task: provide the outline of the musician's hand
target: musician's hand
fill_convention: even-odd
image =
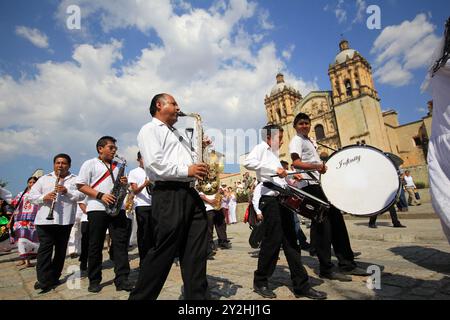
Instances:
[[[318,170],[320,174],[325,174],[327,170],[327,165],[326,167],[325,163],[323,163],[319,166]]]
[[[293,175],[293,179],[294,179],[298,181],[302,180],[303,178],[304,177],[300,174],[295,174]]]
[[[256,217],[257,221],[263,221],[263,215],[261,214],[257,214]]]
[[[108,205],[113,204],[116,200],[115,196],[114,196],[110,194],[103,194],[101,200],[103,202]]]
[[[151,184],[152,184],[150,180],[146,179],[145,178],[144,185],[146,187],[151,186]]]
[[[212,141],[209,137],[205,136],[203,139],[202,144],[203,148],[205,148],[211,144],[212,142]]]
[[[128,180],[126,176],[122,176],[120,179],[120,181],[122,185],[126,185],[128,184]]]
[[[49,201],[49,202],[53,201],[56,197],[56,192],[54,191],[52,192],[51,192],[45,195],[43,199],[45,201]]]
[[[58,185],[57,188],[57,192],[61,194],[66,194],[68,191],[66,187],[61,185]]]
[[[207,166],[205,163],[202,163],[198,164],[194,164],[188,167],[188,176],[190,177],[194,177],[201,180],[202,179],[207,175]]]
[[[278,168],[276,174],[277,172],[277,175],[281,178],[285,178],[287,176],[287,172],[286,170],[282,168]]]

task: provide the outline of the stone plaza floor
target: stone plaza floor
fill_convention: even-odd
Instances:
[[[410,212],[400,214],[400,219],[408,228],[392,228],[388,213],[378,218],[378,229],[368,229],[368,219],[346,217],[346,222],[351,239],[353,250],[362,253],[356,260],[361,267],[382,271],[379,280],[380,289],[370,288],[365,277],[353,276],[353,282],[340,282],[321,279],[317,274],[319,265],[316,257],[311,257],[308,252],[302,252],[302,258],[314,288],[328,293],[328,298],[332,300],[407,300],[411,299],[426,300],[450,299],[450,246],[443,234],[439,221],[434,215],[430,204],[425,203],[422,207],[411,207]],[[35,268],[26,268],[15,266],[18,260],[16,251],[0,254],[0,300],[70,300],[74,299],[89,300],[128,300],[128,293],[123,291],[117,292],[113,283],[113,263],[109,260],[105,249],[104,255],[102,291],[96,295],[87,291],[88,279],[77,275],[78,260],[67,257],[63,277],[63,283],[50,292],[42,294],[33,288],[36,278]],[[207,271],[211,298],[217,300],[257,300],[264,299],[252,291],[253,273],[257,264],[257,250],[252,249],[247,242],[250,231],[247,224],[239,223],[228,226],[228,235],[232,243],[232,248],[228,250],[219,250],[214,259],[209,261]],[[281,250],[277,267],[269,284],[280,300],[294,300],[287,262]],[[159,299],[168,300],[177,300],[182,298],[182,284],[180,267],[174,263]],[[129,252],[131,269],[130,280],[137,281],[139,260],[136,247]],[[309,239],[309,230],[303,224],[303,229]]]

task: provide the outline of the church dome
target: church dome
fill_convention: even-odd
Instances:
[[[279,73],[276,78],[277,79],[277,83],[276,85],[272,87],[270,94],[271,96],[276,94],[279,92],[281,92],[286,89],[292,91],[296,91],[294,87],[284,81],[284,75],[280,73]]]
[[[354,57],[355,53],[359,53],[356,50],[352,49],[347,49],[342,51],[336,56],[335,60],[335,64],[340,64],[346,61],[347,57],[351,59]]]

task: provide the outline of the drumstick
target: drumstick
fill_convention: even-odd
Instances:
[[[311,170],[307,170],[293,171],[287,171],[287,175],[292,175],[304,173],[313,172],[318,171],[319,170],[309,169]],[[273,175],[269,176],[271,177],[276,177],[279,175],[277,174]]]

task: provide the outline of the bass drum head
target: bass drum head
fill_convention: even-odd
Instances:
[[[358,216],[371,216],[385,211],[395,202],[400,190],[400,182],[396,168],[391,160],[385,156],[383,152],[373,147],[367,146],[359,146],[355,145],[346,147],[332,154],[326,163],[327,168],[327,172],[320,177],[321,186],[330,203],[342,211]]]

